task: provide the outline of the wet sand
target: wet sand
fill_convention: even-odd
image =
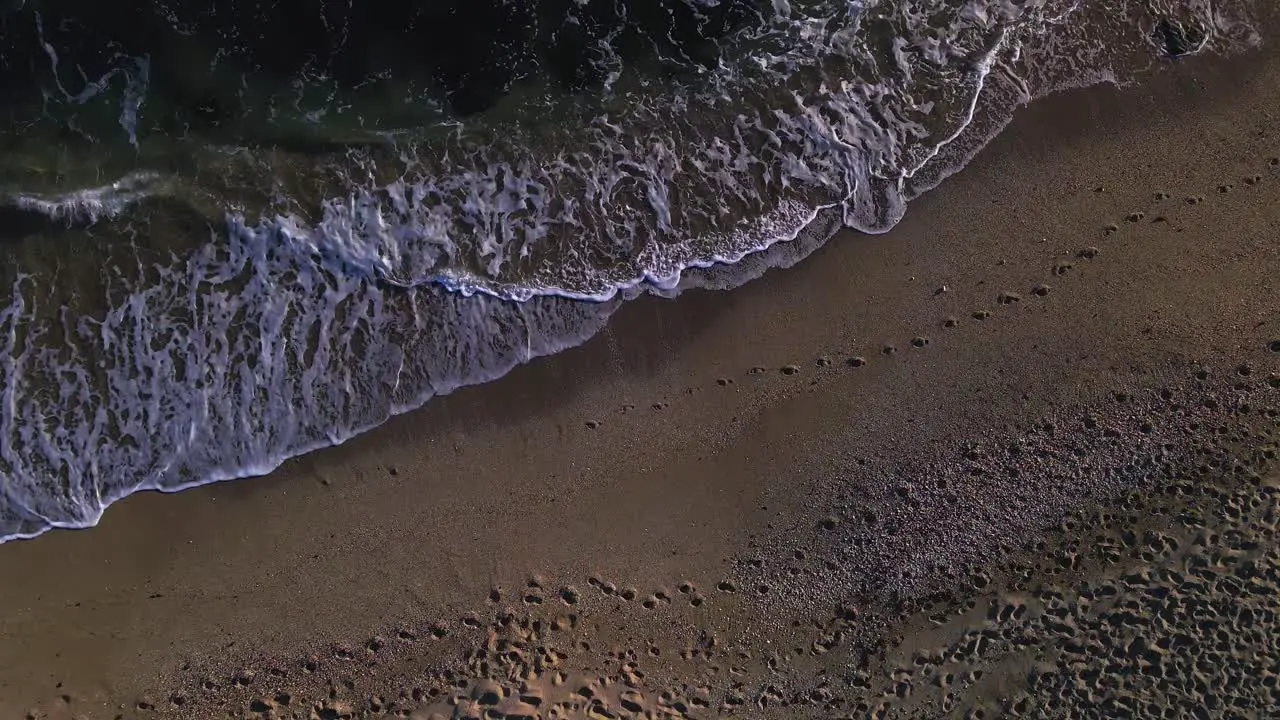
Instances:
[[[844,717],[892,709],[906,716],[948,716],[975,708],[1061,718],[1111,713],[1261,717],[1268,700],[1277,705],[1275,636],[1277,489],[1271,469],[1280,394],[1280,261],[1274,230],[1280,206],[1280,59],[1259,54],[1234,62],[1189,60],[1133,88],[1075,92],[1034,104],[963,172],[912,205],[902,225],[884,236],[841,235],[802,264],[730,292],[635,301],[587,345],[519,369],[500,381],[442,398],[348,444],[290,462],[270,476],[166,495],[140,494],[111,507],[99,527],[0,546],[0,717],[482,717],[691,716]]]

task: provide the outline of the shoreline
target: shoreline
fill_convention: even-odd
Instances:
[[[805,498],[863,459],[958,441],[975,428],[1018,424],[1054,409],[1102,402],[1119,387],[1146,382],[1195,355],[1266,362],[1266,332],[1274,333],[1274,249],[1260,240],[1269,209],[1244,193],[1273,193],[1276,178],[1252,143],[1279,94],[1266,79],[1271,55],[1233,92],[1228,79],[1258,58],[1175,68],[1133,89],[1096,88],[1036,101],[962,172],[914,203],[900,227],[883,236],[841,235],[798,266],[723,294],[691,292],[674,301],[646,299],[626,304],[601,334],[582,346],[515,369],[499,381],[456,391],[340,446],[308,454],[266,477],[205,486],[173,495],[139,494],[122,501],[91,531],[53,534],[0,548],[0,576],[25,578],[24,587],[3,596],[4,631],[16,639],[3,650],[0,681],[1,715],[74,689],[74,703],[51,702],[48,716],[132,703],[189,658],[241,653],[288,656],[301,647],[347,642],[412,618],[448,618],[482,606],[492,585],[520,588],[530,576],[620,578],[643,593],[690,578],[709,588],[733,571],[732,562],[781,528],[814,522]],[[1225,218],[1243,219],[1252,231],[1196,245],[1185,234],[1210,231]],[[1186,231],[1171,240],[1151,221],[1159,212]],[[1191,279],[1184,265],[1210,259],[1223,264]],[[1266,174],[1256,188],[1234,180],[1248,166]],[[1154,174],[1173,197],[1153,205]],[[1182,138],[1163,154],[1151,154],[1161,137]],[[1019,293],[1023,299],[1001,306],[999,293]],[[1126,215],[1160,207],[1134,224]],[[1219,194],[1215,183],[1240,186]]]
[[[222,259],[221,241],[201,246],[184,260],[157,270],[165,281],[152,283],[141,278],[152,269],[112,285],[129,299],[122,304],[94,309],[97,297],[60,306],[58,295],[39,303],[58,312],[94,316],[101,311],[109,319],[76,341],[67,341],[69,356],[56,348],[37,360],[16,363],[12,373],[21,410],[15,417],[15,432],[24,424],[40,424],[40,417],[49,413],[41,403],[43,385],[56,386],[61,394],[81,393],[82,402],[70,403],[60,414],[66,418],[99,418],[107,410],[121,427],[115,432],[121,442],[106,443],[93,454],[100,458],[92,464],[70,463],[66,491],[47,491],[49,476],[41,467],[59,465],[58,452],[74,457],[93,444],[99,430],[87,419],[58,429],[59,435],[71,439],[22,447],[11,473],[12,494],[4,534],[30,537],[47,518],[59,518],[63,527],[98,523],[103,499],[135,493],[137,484],[149,487],[171,484],[167,492],[273,470],[284,457],[312,451],[336,439],[367,431],[391,410],[421,406],[438,388],[453,389],[459,382],[484,382],[506,372],[517,358],[553,352],[592,334],[603,323],[608,312],[558,306],[553,303],[505,305],[466,302],[429,284],[423,292],[381,291],[393,284],[414,285],[423,279],[416,261],[400,263],[363,241],[348,247],[340,232],[329,238],[305,228],[343,222],[344,217],[381,192],[373,189],[357,193],[363,199],[323,203],[327,219],[297,224],[287,217],[246,219],[240,213],[209,212],[208,205],[193,198],[148,201],[143,225],[158,220],[164,227],[150,227],[150,239],[162,246],[153,258],[186,250],[169,247],[175,237],[198,237],[200,232],[184,232],[186,224],[226,225],[231,261]],[[877,129],[872,121],[869,139],[884,131],[892,146],[914,159],[902,168],[911,168],[912,178],[899,178],[899,182],[856,183],[858,203],[846,204],[845,221],[871,231],[891,226],[904,208],[898,197],[912,195],[964,164],[970,154],[992,137],[1021,98],[1038,93],[1028,88],[1059,87],[1066,77],[1099,77],[1098,66],[1136,67],[1152,63],[1144,32],[1133,32],[1150,13],[1123,2],[1128,21],[1099,22],[1100,34],[1090,42],[1067,32],[1045,34],[1045,42],[1063,52],[1079,43],[1098,52],[1056,81],[1045,67],[1008,70],[993,58],[1023,55],[1019,38],[1027,39],[1028,54],[1042,34],[1028,31],[1049,20],[1040,17],[1040,7],[1010,11],[1012,25],[1003,26],[966,63],[975,63],[962,84],[972,90],[959,93],[956,108],[947,91],[919,108],[949,117],[940,136],[952,138],[945,146],[915,148],[896,121]],[[133,242],[101,243],[100,247],[125,247],[123,259],[110,250],[100,252],[111,257],[93,258],[94,251],[86,251],[78,271],[58,268],[61,283],[36,279],[15,290],[14,307],[36,305],[24,299],[27,289],[38,295],[43,287],[60,285],[71,289],[98,283],[99,268],[110,265],[148,267],[150,258],[128,257],[137,252]],[[573,296],[579,280],[588,287],[604,282],[603,265],[583,274],[573,270],[578,263],[536,263],[541,278],[544,271],[564,276],[563,283],[529,280],[511,287],[562,287],[549,295]],[[214,184],[222,186],[222,194],[238,198],[240,185],[260,185],[255,153],[235,152],[242,178],[204,167],[193,158],[184,172],[208,172],[220,176]],[[209,276],[228,278],[243,272],[255,279],[245,285],[212,281],[223,294],[214,308],[227,305],[227,313],[209,313],[194,299],[190,308],[174,297],[201,297]],[[687,256],[682,251],[677,265],[734,253],[724,250],[723,237],[747,237],[736,231],[726,236],[694,232],[689,237],[718,251]],[[1220,25],[1219,48],[1237,48],[1253,39],[1224,17],[1211,20],[1216,29]],[[358,322],[345,315],[345,331],[317,297],[340,296],[362,316]],[[206,369],[227,366],[226,372],[171,373],[171,367],[194,367],[197,358],[218,357],[224,338],[230,341],[224,353],[230,360],[205,364]],[[626,287],[641,277],[664,276],[666,271],[628,271],[605,284],[608,288]],[[314,263],[313,252],[355,271],[336,273],[337,279]],[[914,95],[886,74],[882,97]],[[44,319],[28,314],[11,315],[14,327],[30,322],[33,329],[45,329]],[[846,166],[836,177],[864,174],[862,160],[836,163]],[[827,142],[820,156],[844,156],[845,142]],[[310,328],[319,323],[326,341],[313,347]],[[47,255],[49,246],[42,241],[18,244]],[[101,382],[82,381],[86,388],[61,379],[106,376]],[[501,251],[490,262],[492,272],[516,278],[500,268]],[[808,131],[784,134],[807,148]],[[94,356],[119,354],[118,363],[101,365]],[[953,20],[947,33],[969,23],[963,12]],[[693,207],[706,200],[697,192],[682,194]],[[192,329],[169,337],[163,328],[172,325]],[[130,235],[130,228],[102,228],[105,234]],[[389,216],[392,227],[420,221]],[[863,112],[842,113],[847,121],[862,122]],[[49,319],[47,337],[56,338],[58,321]],[[677,173],[697,186],[701,173]],[[275,359],[264,366],[253,359],[267,352]],[[141,383],[129,375],[135,367],[150,381]],[[779,236],[774,227],[753,247]],[[611,272],[634,262],[606,263]],[[130,344],[131,323],[143,328]],[[398,197],[399,179],[385,189]],[[1065,27],[1068,13],[1051,21]],[[268,152],[262,159],[270,165],[278,158]],[[362,282],[372,274],[388,282]],[[822,112],[810,116],[825,128]],[[666,249],[688,249],[684,243],[669,244]],[[284,371],[285,366],[307,365],[298,371]],[[646,260],[639,266],[672,265]],[[1238,10],[1243,14],[1252,1],[1244,0]],[[355,391],[335,392],[333,388],[345,385]],[[148,352],[147,348],[166,347],[165,353]],[[402,240],[418,236],[394,232]],[[435,258],[432,247],[418,248]],[[810,217],[807,204],[799,216]],[[992,112],[978,112],[978,108],[998,108]],[[62,249],[78,255],[74,245]],[[456,279],[468,277],[460,267]],[[829,139],[840,131],[822,132]],[[279,313],[279,305],[295,311]],[[630,258],[637,263],[647,252]],[[243,397],[257,398],[241,405]]]
[[[410,402],[403,402],[405,395],[387,399],[391,415],[373,423],[356,423],[357,431],[336,420],[333,427],[319,428],[308,427],[298,428],[286,423],[276,423],[283,433],[291,437],[296,433],[305,434],[311,439],[300,446],[281,452],[273,450],[268,457],[256,457],[228,467],[206,464],[194,470],[188,465],[191,443],[182,446],[189,452],[176,452],[163,463],[169,480],[176,476],[206,478],[194,481],[189,480],[170,487],[156,487],[167,479],[147,474],[146,487],[130,490],[119,498],[118,488],[108,488],[105,494],[100,480],[93,480],[88,490],[81,488],[68,495],[79,495],[81,502],[72,504],[71,516],[82,516],[87,508],[93,504],[93,491],[98,491],[97,505],[104,494],[115,498],[105,507],[89,511],[96,514],[92,521],[57,521],[32,532],[18,532],[0,539],[0,545],[7,541],[31,539],[51,530],[95,528],[108,507],[131,495],[155,490],[165,493],[176,493],[207,485],[260,477],[273,473],[292,460],[336,445],[330,443],[333,436],[345,437],[338,445],[374,430],[397,415],[416,412],[427,404],[438,400],[433,380],[442,380],[448,394],[463,388],[487,384],[503,377],[515,367],[580,345],[595,336],[603,325],[612,324],[611,316],[624,301],[633,301],[636,295],[652,295],[668,298],[687,289],[730,289],[759,278],[765,271],[789,268],[829,241],[828,238],[817,242],[776,241],[763,249],[742,255],[733,263],[718,263],[708,266],[690,265],[683,267],[675,282],[643,276],[629,283],[615,286],[607,296],[592,297],[553,293],[526,298],[549,301],[595,301],[584,303],[600,309],[565,312],[565,317],[555,318],[550,323],[529,321],[525,312],[507,314],[482,307],[470,307],[464,299],[458,303],[461,313],[442,312],[428,300],[421,308],[413,299],[406,304],[416,313],[449,315],[474,313],[492,326],[528,321],[529,345],[522,361],[516,348],[504,347],[485,355],[495,355],[499,360],[487,356],[470,361],[477,367],[462,371],[456,376],[435,378],[436,371],[454,371],[448,359],[434,364],[429,362],[407,370],[403,366],[392,372],[398,391],[401,374],[413,376],[415,372],[423,376],[406,384],[419,389],[408,395]],[[958,169],[946,162],[941,169],[932,168],[932,161],[925,161],[917,170],[926,170],[923,191],[918,186],[918,178],[907,178],[908,195],[914,200],[968,165],[974,152],[980,152],[1000,130],[994,131],[984,127],[976,131],[982,142],[968,139],[969,130],[987,123],[967,124],[940,148],[942,156],[968,157],[962,162],[957,161]],[[507,344],[501,333],[487,333],[478,329],[474,336],[456,338],[457,327],[431,328],[443,337],[442,342],[459,344],[455,351],[465,354],[476,346]],[[441,294],[449,298],[468,298],[477,294],[496,301],[502,301],[506,296],[481,289],[463,290],[467,283],[452,283],[443,275],[421,286],[427,293],[442,288]],[[287,218],[264,219],[254,225],[245,225],[242,218],[228,216],[228,225],[237,228],[233,234],[268,234],[266,228],[284,222]],[[834,222],[824,222],[832,206],[824,206],[813,214],[812,220],[796,232],[795,236],[806,235],[811,227],[818,225],[837,227]],[[430,351],[428,346],[438,339],[423,330],[426,341],[416,346],[406,345],[396,348],[398,353],[417,354]],[[22,510],[17,515],[27,521],[48,522],[46,518],[56,516],[26,509],[25,505],[13,503]],[[1008,124],[1008,113],[1002,110],[982,114],[1002,129]],[[520,307],[533,308],[531,315],[557,315],[555,307],[531,303]],[[1010,93],[1003,91],[990,91],[1001,98],[990,101],[996,105],[1017,108],[1026,107],[1002,97]],[[376,393],[370,408],[362,408],[366,415],[388,411],[379,402],[384,399]],[[195,422],[191,429],[192,437],[205,437],[209,422]],[[255,440],[228,436],[225,443],[230,448],[237,442],[253,445]],[[1010,84],[1007,78],[992,75],[991,82],[998,85]],[[388,369],[372,362],[370,376]],[[264,424],[270,424],[275,420],[270,411],[264,411]],[[1149,66],[1134,72],[1138,78],[1152,72]],[[289,236],[286,223],[275,230]],[[32,495],[38,505],[44,496],[37,492]],[[1211,62],[1232,62],[1223,58],[1207,58]],[[244,453],[243,447],[235,447],[229,454]],[[301,396],[297,400],[309,402],[312,398]],[[1239,50],[1239,46],[1233,46],[1232,58]],[[976,98],[974,109],[983,104]],[[956,146],[969,149],[954,152]],[[969,117],[972,121],[975,110],[971,109]],[[449,300],[434,305],[449,305]],[[49,219],[57,220],[54,212]],[[110,477],[110,473],[96,477]]]

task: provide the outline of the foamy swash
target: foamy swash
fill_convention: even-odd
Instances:
[[[1055,89],[1123,78],[1162,58],[1204,48],[1225,52],[1256,43],[1246,4],[1109,0],[808,2],[750,4],[754,22],[720,22],[712,56],[668,32],[665,39],[595,23],[589,50],[595,80],[574,92],[522,92],[512,79],[506,97],[484,104],[451,85],[430,127],[376,127],[359,142],[234,143],[210,124],[207,134],[160,132],[167,101],[146,84],[159,73],[153,59],[122,53],[96,81],[73,71],[36,6],[4,20],[33,23],[47,77],[46,101],[113,125],[133,166],[110,185],[24,187],[19,169],[0,174],[0,212],[38,214],[58,222],[13,240],[0,310],[0,540],[33,536],[49,528],[93,526],[109,503],[142,489],[172,490],[268,472],[292,456],[344,440],[455,388],[496,378],[517,364],[580,343],[600,329],[619,303],[644,291],[672,295],[687,287],[730,288],[770,267],[796,262],[843,226],[881,233],[902,218],[906,202],[958,169],[1007,123],[1016,107]],[[263,100],[276,127],[378,125],[315,68],[299,76],[292,104]],[[34,249],[45,243],[103,253],[118,264],[93,268],[92,282],[68,285],[75,259],[54,263]],[[698,29],[726,2],[671,0]],[[624,52],[638,37],[654,43],[655,53]],[[194,21],[173,15],[175,29]]]

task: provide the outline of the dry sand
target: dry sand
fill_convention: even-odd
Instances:
[[[0,546],[0,718],[299,717],[706,717],[1023,716],[1264,717],[1280,703],[1276,669],[1277,520],[1280,486],[1272,467],[1280,401],[1280,148],[1280,59],[1256,55],[1234,62],[1183,62],[1134,88],[1075,92],[1033,105],[965,171],[914,204],[900,227],[881,237],[842,235],[799,266],[735,290],[631,303],[589,344],[432,403],[344,446],[295,460],[268,477],[122,501],[94,528]]]

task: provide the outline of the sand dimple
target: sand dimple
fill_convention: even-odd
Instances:
[[[1173,484],[1181,493],[1179,500],[1164,507],[1159,495],[1135,490],[1116,510],[1097,510],[1082,518],[1080,525],[1095,528],[1085,544],[1070,536],[1029,546],[1023,564],[1046,582],[1027,589],[1002,588],[969,601],[955,611],[930,615],[930,635],[943,642],[914,644],[894,660],[921,681],[937,677],[941,683],[918,682],[913,711],[984,711],[987,715],[1081,717],[1101,712],[1109,716],[1190,717],[1202,714],[1251,716],[1277,704],[1274,667],[1280,651],[1274,599],[1279,588],[1275,529],[1280,496],[1272,486],[1275,477],[1249,473],[1240,478],[1186,479]],[[1160,510],[1154,519],[1142,511]]]
[[[573,584],[534,576],[523,587],[516,610],[501,604],[504,594],[495,589],[485,612],[464,613],[454,634],[440,620],[424,631],[438,640],[426,657],[413,630],[400,629],[391,643],[375,635],[356,652],[339,645],[324,662],[311,656],[296,679],[248,668],[232,674],[220,692],[172,691],[174,717],[213,717],[245,711],[254,717],[633,718],[710,718],[734,715],[786,718],[824,718],[893,713],[897,717],[1141,715],[1160,707],[1182,716],[1198,707],[1258,709],[1275,700],[1268,673],[1279,655],[1273,599],[1280,590],[1275,541],[1280,508],[1280,481],[1274,473],[1280,417],[1275,391],[1255,371],[1241,376],[1238,363],[1216,373],[1204,368],[1152,388],[1121,388],[1106,394],[1099,404],[1055,416],[1025,429],[958,443],[921,465],[866,470],[877,483],[822,503],[830,509],[803,534],[784,533],[734,564],[734,575],[706,581],[689,577],[645,595],[599,573],[578,580],[598,592],[584,594]],[[1206,427],[1215,429],[1181,451],[1169,440]],[[1046,531],[1017,530],[1025,523],[1053,523]],[[987,522],[1005,529],[988,535]]]

